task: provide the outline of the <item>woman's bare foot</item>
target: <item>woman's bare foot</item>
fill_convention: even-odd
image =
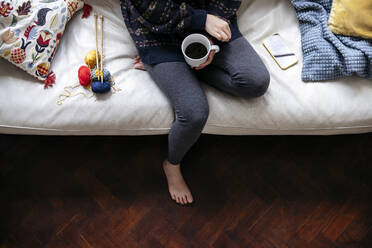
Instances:
[[[183,205],[188,204],[193,202],[193,198],[190,191],[183,178],[180,168],[180,164],[176,165],[171,164],[166,158],[163,163],[163,167],[166,177],[167,177],[169,193],[170,193],[172,199],[179,203]]]
[[[143,63],[140,58],[140,56],[137,56],[134,60],[133,65],[134,63],[134,68],[137,69],[142,70],[146,70],[146,69]]]

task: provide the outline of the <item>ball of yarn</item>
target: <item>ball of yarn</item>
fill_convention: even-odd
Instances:
[[[102,84],[101,81],[93,81],[91,84],[91,88],[94,93],[99,93],[99,94],[108,92],[109,90],[110,92],[111,87],[110,83],[108,81],[104,81]]]
[[[100,78],[98,78],[99,74],[99,69],[97,72],[97,69],[93,69],[91,72],[91,76],[90,74],[92,80],[95,81],[100,81]],[[104,67],[103,72],[103,81],[111,81],[111,76],[110,72],[106,69]]]
[[[89,51],[85,56],[85,59],[84,60],[86,65],[89,66],[90,69],[92,69],[96,67],[97,60],[96,59],[96,50],[91,50],[93,51]],[[98,62],[100,62],[100,55],[98,51]]]
[[[78,76],[80,84],[85,87],[89,85],[91,83],[91,79],[90,75],[91,73],[90,69],[86,66],[81,66],[78,71]]]

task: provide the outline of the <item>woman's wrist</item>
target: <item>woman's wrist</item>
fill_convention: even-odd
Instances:
[[[205,30],[205,27],[207,15],[207,11],[202,9],[195,9],[193,14],[191,17],[191,28],[197,30]]]

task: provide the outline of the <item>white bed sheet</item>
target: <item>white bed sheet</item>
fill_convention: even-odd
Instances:
[[[132,62],[137,52],[124,24],[118,0],[105,1],[93,0],[88,2],[99,13],[105,16],[104,40],[105,66],[113,74],[116,84],[123,91],[100,97],[88,98],[81,95],[66,99],[62,105],[57,105],[58,96],[64,92],[63,87],[77,83],[77,70],[83,63],[84,53],[95,48],[93,16],[83,20],[80,13],[71,20],[67,27],[52,65],[57,77],[56,85],[45,91],[41,83],[1,58],[0,63],[0,133],[56,135],[144,135],[168,133],[175,116],[169,101],[145,71],[132,69]],[[271,82],[268,91],[263,97],[249,100],[230,96],[202,82],[202,86],[206,92],[210,108],[210,114],[203,133],[231,135],[278,134],[332,134],[372,132],[372,81],[354,77],[334,81],[315,83],[305,83],[301,81],[302,54],[299,28],[294,11],[289,2],[285,0],[249,0],[243,2],[238,14],[238,23],[241,31],[260,55],[271,74]],[[278,31],[283,37],[288,45],[299,56],[299,64],[283,72],[262,46],[262,39]]]

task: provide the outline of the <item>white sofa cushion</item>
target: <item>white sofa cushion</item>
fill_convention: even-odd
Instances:
[[[56,103],[65,86],[77,83],[77,70],[83,62],[85,53],[95,47],[93,16],[86,19],[73,18],[67,28],[55,57],[53,67],[58,76],[55,86],[44,91],[41,84],[4,61],[0,60],[0,133],[82,135],[88,134],[129,135],[158,134],[168,133],[175,116],[169,101],[156,85],[147,72],[133,69],[132,64],[137,52],[124,24],[118,1],[114,0],[106,1],[93,0],[88,2],[97,11],[105,16],[104,30],[105,44],[105,66],[113,74],[116,84],[122,91],[97,98],[78,96],[66,99],[61,106]],[[243,2],[238,14],[238,22],[241,32],[251,43],[269,69],[271,76],[271,81],[268,91],[263,97],[249,100],[231,96],[202,82],[202,87],[206,92],[210,107],[210,116],[202,133],[239,135],[260,134],[324,134],[372,132],[372,81],[354,77],[319,83],[305,83],[301,81],[302,60],[300,34],[297,20],[290,2],[285,0],[252,0]],[[262,40],[275,32],[279,32],[287,44],[298,56],[300,61],[297,65],[285,71],[280,69],[262,45]]]

